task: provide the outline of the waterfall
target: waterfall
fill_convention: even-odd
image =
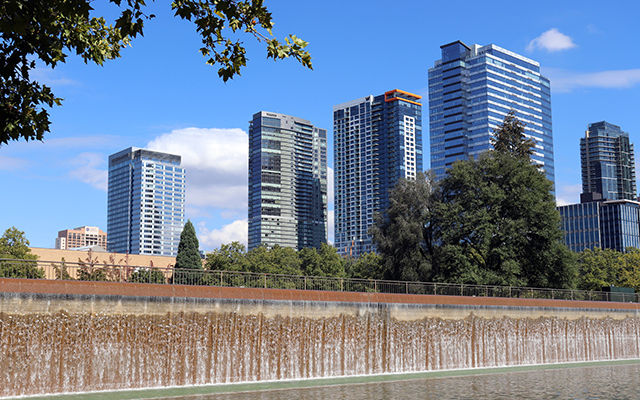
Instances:
[[[543,316],[535,318],[491,317],[470,315],[463,319],[447,319],[432,317],[410,320],[393,318],[387,310],[312,316],[291,314],[240,313],[223,310],[207,312],[171,312],[164,314],[70,313],[62,311],[49,313],[0,313],[0,396],[253,381],[424,371],[634,358],[640,358],[640,318],[628,315],[621,318],[583,316],[577,319]]]

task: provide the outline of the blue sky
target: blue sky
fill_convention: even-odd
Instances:
[[[293,32],[309,42],[315,70],[309,71],[291,60],[276,62],[266,59],[266,51],[248,37],[245,41],[249,63],[240,76],[224,84],[199,53],[200,41],[192,24],[173,18],[168,1],[156,1],[150,8],[158,17],[147,24],[144,35],[123,51],[123,57],[102,66],[86,65],[75,57],[52,71],[41,67],[33,74],[64,99],[63,106],[51,110],[52,129],[43,142],[13,142],[0,148],[0,181],[4,190],[0,200],[0,230],[14,225],[24,231],[34,247],[53,247],[57,231],[87,224],[106,230],[106,171],[108,155],[130,146],[147,147],[182,154],[188,177],[186,217],[194,221],[203,249],[210,250],[227,241],[246,241],[247,126],[252,114],[263,109],[303,117],[329,130],[329,163],[332,167],[332,105],[397,88],[424,95],[423,134],[426,170],[429,166],[427,87],[427,70],[440,56],[440,45],[456,40],[483,45],[493,43],[541,62],[543,73],[551,79],[557,197],[559,203],[578,202],[580,189],[579,140],[589,123],[604,120],[621,126],[635,143],[640,134],[640,54],[637,50],[639,5],[635,1],[597,2],[581,1],[527,2],[335,1],[265,1],[273,16],[279,38]],[[113,8],[94,1],[100,12],[113,13]]]

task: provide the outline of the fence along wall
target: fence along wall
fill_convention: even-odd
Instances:
[[[640,316],[637,304],[531,299],[513,299],[261,289],[217,288],[165,285],[46,281],[0,279],[0,392],[1,396],[131,388],[371,374],[577,361],[640,358]]]

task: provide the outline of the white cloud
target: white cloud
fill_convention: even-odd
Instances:
[[[0,156],[0,170],[5,170],[9,171],[19,169],[24,167],[28,165],[27,160],[19,158],[4,156]]]
[[[103,191],[107,191],[107,179],[108,175],[107,170],[103,169],[105,162],[105,158],[102,154],[86,152],[88,153],[81,153],[71,161],[75,168],[69,172],[70,176]]]
[[[572,185],[565,185],[557,187],[556,200],[557,206],[561,206],[571,204],[579,203],[579,196],[582,191],[582,184],[574,184]]]
[[[570,49],[576,47],[576,46],[571,37],[559,32],[557,28],[552,28],[542,33],[541,35],[530,41],[526,49],[530,52],[536,49],[541,49],[550,52],[555,52]]]
[[[247,219],[240,219],[242,220],[237,220],[218,229],[211,230],[207,229],[204,223],[197,224],[200,232],[198,236],[201,247],[207,250],[217,248],[222,244],[227,244],[236,241],[240,242],[246,246],[248,239],[248,223]]]
[[[182,166],[186,167],[187,184],[186,203],[191,206],[200,207],[213,207],[225,209],[247,209],[248,136],[242,129],[192,128],[185,128],[176,130],[158,137],[148,143],[146,148],[166,152],[182,156]]]
[[[629,88],[640,84],[640,69],[614,70],[584,73],[552,68],[546,68],[542,71],[551,81],[552,90],[559,92],[569,92],[575,89],[582,88]]]

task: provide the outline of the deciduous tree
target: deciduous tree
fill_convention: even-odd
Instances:
[[[143,34],[144,24],[155,16],[146,12],[147,0],[108,0],[119,10],[119,17],[112,23],[107,22],[105,17],[97,15],[92,6],[92,0],[2,0],[0,7],[0,144],[23,138],[27,140],[42,140],[50,125],[48,108],[61,104],[62,100],[54,95],[51,88],[36,81],[31,75],[37,62],[52,68],[65,62],[69,53],[75,53],[86,63],[102,64],[106,61],[120,57],[122,49],[130,44],[133,38]],[[218,76],[225,81],[239,74],[247,61],[244,44],[238,37],[252,37],[265,44],[268,57],[275,60],[292,57],[308,68],[312,67],[310,55],[305,49],[308,43],[294,35],[290,35],[282,42],[272,36],[273,23],[271,14],[261,0],[175,0],[170,4],[175,16],[193,23],[202,40],[202,46],[199,50],[208,64],[218,67]]]
[[[319,249],[313,248],[305,248],[299,251],[298,255],[301,261],[301,269],[303,274],[309,276],[336,277],[345,277],[344,261],[335,248],[324,243],[323,243]]]
[[[29,246],[29,242],[25,236],[24,232],[19,230],[15,227],[11,227],[6,230],[0,239],[0,259],[25,260],[33,261],[34,262],[14,261],[0,261],[0,277],[19,278],[29,278],[33,279],[40,278],[44,278],[44,271],[38,267],[36,262],[37,256],[31,253]]]
[[[207,254],[206,259],[205,267],[207,270],[230,271],[247,271],[247,263],[245,246],[237,241],[235,241],[229,244],[223,244],[217,249]]]
[[[389,200],[390,204],[385,213],[376,215],[375,222],[370,231],[375,242],[377,251],[382,257],[385,279],[413,281],[426,280],[431,279],[431,266],[430,257],[432,244],[429,220],[433,201],[433,181],[431,175],[419,172],[415,180],[401,179],[391,192]]]
[[[560,220],[551,191],[552,183],[546,179],[542,171],[531,163],[528,144],[524,143],[523,126],[508,116],[502,128],[497,130],[494,143],[498,145],[496,150],[485,153],[476,160],[456,161],[441,183],[439,199],[432,215],[433,242],[438,244],[434,247],[433,260],[434,277],[438,280],[466,283],[547,287],[572,287],[575,282],[576,271],[573,256],[563,243]]]
[[[348,258],[346,261],[346,271],[349,278],[364,279],[384,279],[385,270],[383,260],[381,256],[372,252],[370,253],[366,253],[357,258]]]

